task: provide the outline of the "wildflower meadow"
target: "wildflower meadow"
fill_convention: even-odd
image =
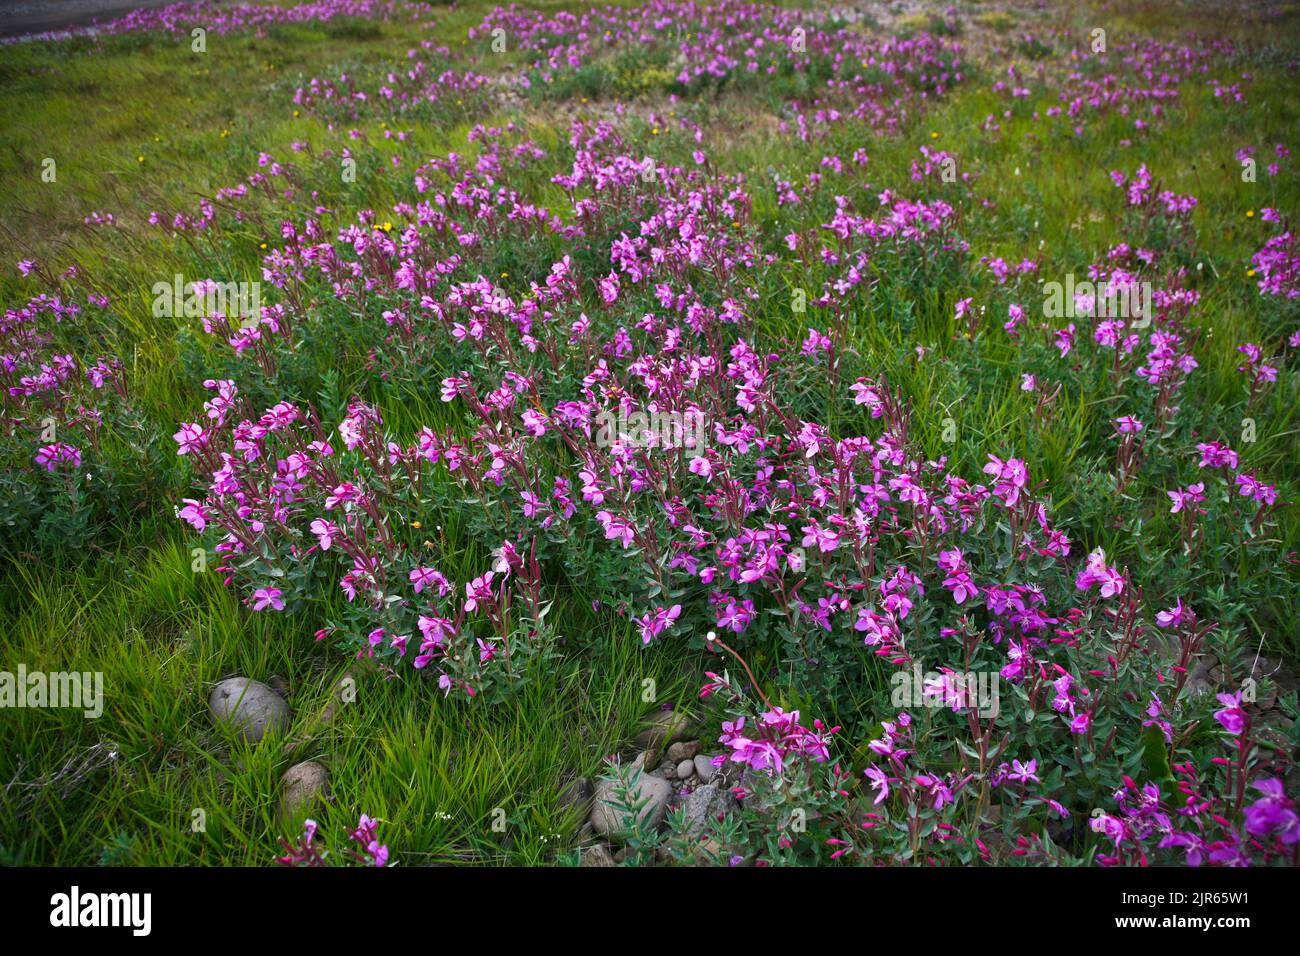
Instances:
[[[489,2],[196,2],[149,7],[0,41],[0,460],[0,862],[12,867],[484,867],[1269,869],[1300,864],[1297,682],[1300,450],[1300,8],[1293,3],[1112,0]]]

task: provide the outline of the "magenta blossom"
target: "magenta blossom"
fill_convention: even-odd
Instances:
[[[259,588],[253,594],[253,611],[262,611],[269,607],[277,611],[284,611],[285,603],[282,597],[282,591],[277,588]]]

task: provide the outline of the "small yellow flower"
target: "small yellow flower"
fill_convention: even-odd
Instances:
[[[300,112],[299,110],[295,110],[292,115],[296,118],[300,116]]]
[[[140,154],[137,158],[138,163],[143,163],[144,161],[144,156]]]
[[[1249,218],[1253,218],[1255,214],[1254,210],[1248,210],[1246,213],[1246,217]]]
[[[508,278],[509,274],[508,272],[501,272],[500,274],[500,278]]]
[[[265,249],[267,248],[267,244],[264,242],[260,244],[260,248],[264,250]]]
[[[932,131],[930,135],[932,139],[936,139],[939,138],[939,133],[936,131]]]
[[[411,527],[415,529],[421,529],[422,525],[420,521],[416,520],[411,523]]]
[[[1247,277],[1254,277],[1256,274],[1256,270],[1252,268],[1247,271]]]

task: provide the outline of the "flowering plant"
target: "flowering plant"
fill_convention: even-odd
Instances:
[[[349,833],[349,839],[354,845],[345,850],[343,856],[349,863],[367,866],[382,867],[389,865],[389,848],[379,843],[377,834],[378,822],[367,815],[362,814],[356,828]],[[304,831],[296,844],[286,838],[280,837],[284,855],[275,859],[279,865],[295,867],[322,867],[332,865],[329,861],[330,851],[317,842],[319,826],[315,820],[308,819],[304,823]]]

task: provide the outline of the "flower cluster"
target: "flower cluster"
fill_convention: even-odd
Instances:
[[[349,847],[344,855],[349,863],[384,868],[389,862],[389,848],[379,842],[377,834],[378,821],[362,813],[356,828],[349,833],[349,839],[355,846]],[[304,831],[296,844],[283,837],[280,841],[285,855],[276,858],[277,864],[294,867],[322,867],[332,865],[328,860],[329,851],[317,843],[319,825],[315,820],[309,819],[304,822]]]

